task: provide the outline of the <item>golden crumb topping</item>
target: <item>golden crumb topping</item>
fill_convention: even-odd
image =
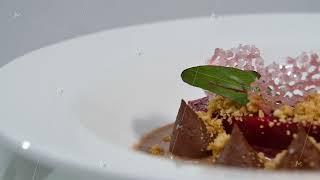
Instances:
[[[279,153],[272,159],[266,159],[264,163],[265,170],[266,169],[272,170],[277,168],[277,167],[281,162],[281,161],[286,154],[287,152],[287,150],[283,150],[283,151]]]
[[[242,121],[242,116],[253,116],[253,114],[257,114],[262,120],[265,116],[264,112],[260,108],[261,102],[262,100],[260,96],[249,96],[249,102],[246,106],[242,106],[237,103],[226,98],[220,96],[216,96],[208,102],[208,112],[198,111],[197,113],[201,121],[205,124],[207,131],[211,136],[215,138],[212,142],[208,143],[207,150],[211,150],[214,159],[218,158],[219,154],[223,149],[225,145],[230,139],[230,135],[226,134],[226,133],[223,127],[222,120],[228,120],[231,124],[233,119],[237,120]],[[293,107],[286,105],[284,105],[277,109],[273,112],[273,116],[274,116],[280,120],[275,120],[268,123],[268,127],[279,126],[283,122],[301,122],[305,124],[307,123],[320,124],[320,94],[316,93],[307,96],[303,101],[298,103]],[[265,161],[265,168],[270,169],[274,169],[278,165],[280,161],[283,157],[287,151],[283,151],[277,155],[274,159],[269,159]],[[287,130],[286,133],[289,137],[292,135],[291,131]],[[262,124],[260,128],[265,128]],[[263,160],[263,157],[259,158]]]
[[[169,135],[165,136],[162,138],[162,141],[166,142],[170,142],[171,140],[171,136]]]
[[[150,153],[154,155],[163,155],[164,153],[164,149],[159,146],[161,145],[158,144],[156,144],[152,146],[149,150]]]
[[[222,123],[222,119],[212,118],[212,114],[211,116],[208,112],[197,112],[198,115],[205,125],[208,133],[210,133],[210,134],[211,137],[215,137],[217,134],[225,132],[224,131]]]
[[[245,112],[246,114],[246,109],[241,107],[239,104],[226,98],[220,97],[222,96],[218,96],[213,99],[210,100],[208,104],[208,113],[212,114],[216,114],[222,117],[231,116],[243,116]]]
[[[285,119],[292,118],[294,115],[294,107],[288,106],[289,105],[284,105],[282,106],[278,109],[275,110],[273,114],[275,117],[279,118],[280,123],[281,122],[285,122],[287,120]]]
[[[285,122],[293,119],[294,122],[299,122],[305,125],[305,124],[310,123],[318,125],[320,124],[320,94],[318,93],[315,93],[308,95],[303,101],[298,103],[293,107],[286,105],[284,105],[274,111],[273,115],[278,118],[280,122]]]
[[[259,110],[258,113],[259,118],[264,118],[265,116],[263,111],[261,110]]]
[[[248,97],[249,101],[246,106],[247,110],[248,111],[252,113],[257,113],[259,110],[262,103],[263,105],[264,101],[261,97],[262,96],[256,95],[252,95]]]
[[[219,157],[220,153],[223,149],[228,141],[229,141],[230,137],[230,135],[229,135],[224,132],[224,133],[217,134],[219,135],[215,138],[214,142],[209,143],[208,148],[207,146],[207,150],[211,150],[213,155],[214,160],[215,159]]]
[[[203,121],[204,119],[206,124],[210,124],[209,121],[219,119],[226,119],[230,121],[231,123],[231,118],[242,121],[242,117],[245,116],[251,115],[251,116],[256,113],[260,116],[258,117],[263,118],[265,115],[263,111],[259,109],[262,100],[260,96],[251,96],[249,97],[250,101],[246,106],[242,106],[235,102],[227,98],[225,98],[221,96],[217,96],[215,97],[209,101],[208,106],[208,111],[206,112],[198,112],[199,117],[200,117]]]
[[[309,95],[305,98],[305,100],[297,104],[296,104],[294,112],[294,120],[298,122],[307,123],[307,122],[315,124],[319,124],[320,122],[320,94],[318,93],[314,93]]]

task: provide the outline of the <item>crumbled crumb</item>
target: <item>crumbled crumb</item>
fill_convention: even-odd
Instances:
[[[261,104],[263,104],[263,98],[262,100],[261,96],[255,95],[251,95],[253,96],[249,96],[249,103],[247,103],[246,108],[247,106],[247,110],[251,113],[257,113],[259,110]]]
[[[277,109],[275,110],[273,114],[275,117],[279,118],[279,121],[282,122],[286,122],[287,119],[293,117],[294,113],[294,108],[290,106],[286,105],[281,106],[279,109]]]
[[[209,143],[208,148],[207,146],[207,150],[211,150],[214,158],[218,158],[218,157],[220,153],[223,149],[226,144],[229,140],[230,139],[230,135],[229,135],[225,133],[220,133],[214,140],[214,142]]]
[[[161,145],[158,144],[156,144],[152,146],[149,150],[150,153],[154,155],[163,155],[164,153],[164,149],[159,146]]]
[[[297,104],[296,103],[294,114],[294,121],[298,122],[302,122],[304,124],[310,123],[317,124],[320,122],[320,94],[318,93],[314,93],[309,95],[305,98],[305,100]]]
[[[243,116],[247,114],[247,109],[244,107],[243,107],[237,103],[226,98],[219,96],[218,96],[213,99],[209,101],[208,106],[208,113],[211,114],[215,113],[224,118],[231,117],[239,117]]]
[[[291,131],[290,130],[286,130],[286,133],[289,137],[291,135]]]
[[[265,127],[262,125],[259,126],[261,129]]]
[[[206,126],[208,133],[210,133],[211,137],[215,137],[219,134],[224,132],[222,121],[223,119],[232,121],[231,117],[233,117],[237,119],[247,114],[246,108],[241,107],[240,105],[228,99],[224,98],[220,96],[218,96],[208,102],[208,111],[206,112],[198,111],[197,113],[199,117],[204,123]]]
[[[258,113],[259,118],[264,118],[265,116],[263,111],[261,110],[259,110]]]
[[[269,122],[268,126],[269,124],[269,127],[272,127],[276,124],[273,122]]]
[[[320,123],[320,94],[318,93],[314,93],[305,97],[304,101],[298,103],[293,107],[286,105],[284,105],[274,111],[273,115],[278,118],[280,122],[286,122],[293,123],[290,121],[297,122],[298,122],[305,126],[309,123],[311,123],[315,125]]]
[[[197,112],[198,115],[205,125],[207,130],[211,137],[213,137],[220,133],[224,132],[223,126],[222,124],[222,120],[220,119],[215,118],[211,118],[210,115],[204,112]]]
[[[257,155],[259,159],[259,161],[263,163],[267,160],[264,154],[265,153],[259,152],[258,151]]]
[[[171,136],[169,135],[165,136],[162,138],[162,141],[166,142],[170,142],[171,140]]]
[[[281,162],[281,161],[286,154],[287,152],[287,150],[283,150],[282,152],[277,154],[275,158],[265,161],[264,165],[265,169],[276,169],[277,167]]]

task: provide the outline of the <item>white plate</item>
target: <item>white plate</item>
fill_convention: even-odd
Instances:
[[[319,50],[320,15],[312,14],[278,15],[258,15],[212,18],[189,19],[131,27],[106,31],[75,39],[41,49],[19,58],[0,69],[0,130],[1,138],[10,144],[13,149],[33,159],[39,159],[43,163],[59,163],[63,166],[78,168],[98,172],[108,177],[159,179],[246,179],[253,175],[260,179],[307,178],[317,178],[320,174],[304,173],[273,173],[248,170],[234,170],[227,168],[212,167],[208,168],[195,165],[177,164],[173,161],[160,159],[134,152],[131,147],[144,132],[163,124],[174,121],[178,107],[181,98],[193,98],[203,96],[201,90],[186,85],[180,79],[180,72],[187,67],[204,63],[212,54],[215,47],[229,48],[240,44],[254,44],[261,49],[267,62],[276,61],[289,55],[296,56],[302,51]]]

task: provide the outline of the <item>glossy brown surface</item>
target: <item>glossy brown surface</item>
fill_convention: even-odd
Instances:
[[[182,157],[197,158],[201,158],[210,156],[210,151],[207,150],[207,145],[208,147],[209,142],[212,142],[214,137],[210,137],[208,133],[204,123],[200,120],[198,116],[190,106],[186,104],[187,103],[182,99],[178,114],[177,115],[172,134],[172,139],[169,150],[174,154]]]
[[[278,168],[283,169],[320,169],[320,150],[316,148],[316,147],[311,141],[307,135],[307,133],[303,127],[300,127],[297,135],[291,143],[291,144],[288,149],[288,151],[286,155],[283,159]]]
[[[202,158],[195,158],[197,159],[191,158],[181,157],[173,155],[169,150],[169,146],[170,142],[167,142],[163,140],[163,138],[171,134],[174,124],[169,124],[162,127],[156,129],[148,133],[142,137],[138,144],[135,145],[135,149],[139,151],[145,152],[151,155],[150,152],[150,148],[156,144],[157,144],[164,150],[164,154],[161,157],[173,159],[177,161],[178,162],[184,162],[199,163],[203,165],[212,165],[212,160],[210,157]]]
[[[256,151],[249,145],[243,134],[240,130],[237,125],[235,125],[232,131],[230,140],[229,141],[224,148],[219,157],[217,160],[217,163],[229,166],[250,167],[254,167],[259,168],[263,167],[263,163],[262,162],[259,158]]]

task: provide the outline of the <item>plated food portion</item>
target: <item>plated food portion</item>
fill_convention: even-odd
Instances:
[[[168,125],[155,130],[143,137],[136,148],[154,155],[196,160],[203,163],[241,167],[272,169],[320,169],[320,94],[318,93],[320,85],[320,60],[317,53],[303,53],[295,58],[288,58],[285,64],[279,64],[275,62],[266,66],[258,48],[248,45],[240,45],[239,47],[228,50],[217,48],[213,56],[206,65],[192,67],[183,71],[181,75],[183,81],[191,85],[205,90],[206,96],[195,100],[182,101],[174,124]]]

